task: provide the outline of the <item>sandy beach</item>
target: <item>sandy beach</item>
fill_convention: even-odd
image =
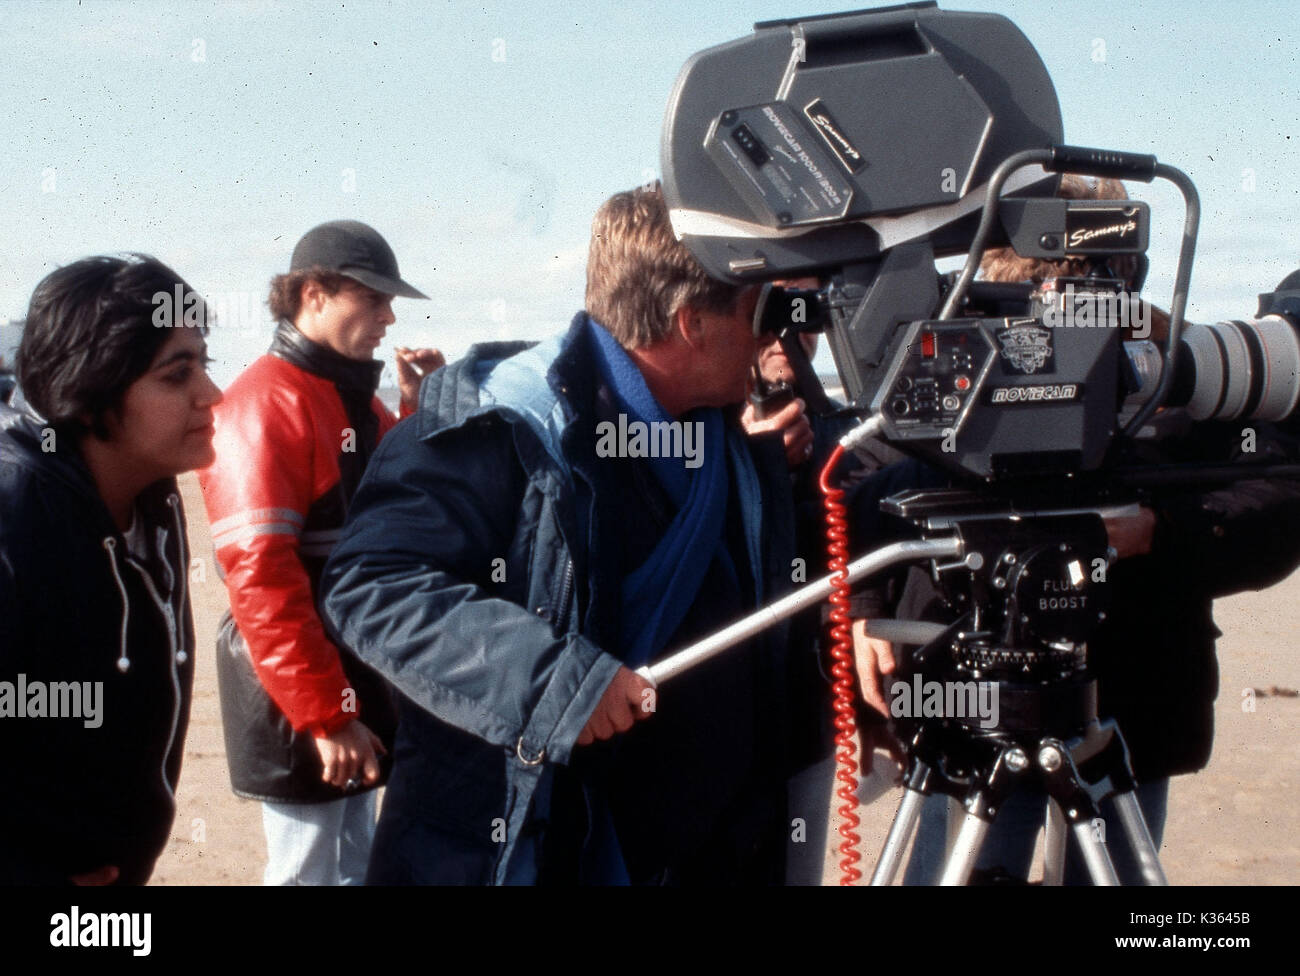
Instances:
[[[1211,764],[1198,774],[1174,778],[1170,799],[1170,813],[1161,856],[1169,881],[1176,885],[1271,885],[1300,883],[1300,810],[1295,805],[1300,789],[1300,698],[1277,693],[1300,687],[1300,573],[1269,590],[1243,594],[1215,603],[1215,618],[1224,635],[1218,645],[1222,689],[1216,707],[1216,739]],[[228,599],[213,565],[210,539],[196,477],[188,475],[181,480],[193,554],[202,560],[202,570],[192,571],[192,594],[198,652],[193,708],[171,842],[157,864],[152,885],[259,885],[265,857],[259,804],[235,797],[229,787],[214,664],[215,633]],[[862,809],[863,866],[871,871],[901,794],[884,773],[888,764],[881,761],[873,778],[863,784],[861,795],[873,800]],[[1243,691],[1254,689],[1254,711],[1242,709]],[[827,883],[839,877],[833,859],[827,858]]]

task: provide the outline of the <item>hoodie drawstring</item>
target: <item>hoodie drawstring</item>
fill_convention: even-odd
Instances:
[[[128,671],[131,663],[127,651],[127,646],[129,615],[129,601],[127,591],[119,571],[116,559],[116,540],[110,536],[102,540],[103,546],[108,553],[111,571],[121,594],[123,608],[120,641],[120,655],[116,663],[118,670],[124,674]]]
[[[185,636],[183,622],[184,609],[187,604],[187,579],[190,567],[183,565],[178,567],[180,592],[179,609],[177,616],[177,645],[176,662],[183,665],[188,657],[188,652],[184,645]],[[178,556],[185,556],[185,536],[180,515],[179,500],[176,494],[168,494],[167,503],[171,510],[177,535]]]

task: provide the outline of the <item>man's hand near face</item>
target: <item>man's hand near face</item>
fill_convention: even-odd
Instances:
[[[811,425],[805,413],[805,403],[797,397],[774,415],[760,420],[756,416],[753,404],[747,403],[741,417],[742,424],[747,434],[752,435],[781,431],[788,464],[793,469],[808,461],[812,455],[814,438]]]
[[[404,347],[396,347],[395,361],[403,415],[413,413],[418,405],[419,389],[423,378],[446,364],[445,358],[439,350],[432,348],[411,349]]]

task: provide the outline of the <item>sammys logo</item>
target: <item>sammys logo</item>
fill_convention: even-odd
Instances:
[[[1133,219],[1102,227],[1076,229],[1069,233],[1067,243],[1068,247],[1076,247],[1103,237],[1112,236],[1122,239],[1133,234],[1138,228],[1138,223]]]

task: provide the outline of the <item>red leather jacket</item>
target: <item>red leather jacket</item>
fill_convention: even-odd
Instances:
[[[386,695],[356,674],[359,662],[330,642],[316,608],[315,593],[321,569],[341,530],[349,503],[376,443],[397,421],[374,395],[382,363],[352,361],[307,339],[287,322],[281,322],[269,353],[255,361],[231,384],[216,411],[215,464],[199,473],[217,558],[229,594],[232,623],[224,620],[218,648],[218,672],[232,779],[237,793],[264,798],[318,800],[319,764],[307,738],[330,733],[361,716],[375,729],[373,711],[391,711],[391,702],[375,700]],[[249,659],[257,682],[238,673]],[[257,683],[274,704],[247,701],[259,697]],[[298,759],[283,760],[289,741]]]

